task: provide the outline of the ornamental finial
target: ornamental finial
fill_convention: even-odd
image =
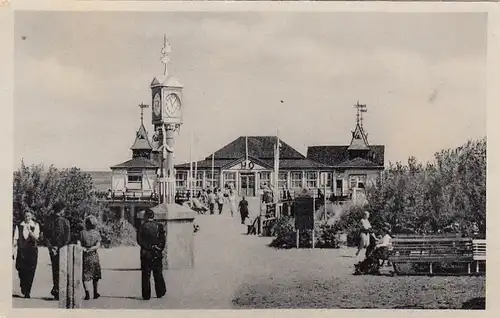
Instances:
[[[170,59],[168,55],[171,51],[171,47],[168,41],[167,40],[166,35],[164,35],[164,45],[161,51],[161,61],[164,65],[164,74],[165,76],[168,75],[168,64],[170,61]]]

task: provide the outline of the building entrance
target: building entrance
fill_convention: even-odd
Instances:
[[[240,184],[239,195],[242,196],[251,197],[255,196],[255,175],[252,173],[244,174],[246,173],[241,173],[240,176]]]

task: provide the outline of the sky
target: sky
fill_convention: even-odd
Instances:
[[[241,135],[275,135],[278,129],[280,138],[305,155],[308,145],[348,145],[355,125],[355,104],[358,100],[369,108],[363,119],[370,144],[386,145],[386,162],[406,161],[410,155],[422,161],[430,160],[435,152],[486,136],[486,89],[487,15],[483,13],[240,12],[46,12],[17,11],[15,15],[14,106],[14,163],[17,167],[23,159],[28,164],[42,163],[62,168],[75,166],[85,170],[105,170],[131,158],[131,147],[140,124],[140,103],[152,104],[149,84],[154,77],[163,73],[160,54],[165,33],[171,45],[169,72],[184,84],[184,121],[174,149],[176,163],[204,158]],[[145,123],[151,135],[151,108],[145,110]]]

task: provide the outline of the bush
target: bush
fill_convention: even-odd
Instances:
[[[89,215],[99,216],[99,211],[103,208],[97,200],[92,191],[93,186],[91,176],[77,168],[59,170],[52,166],[45,170],[43,165],[38,165],[26,166],[23,161],[21,166],[18,170],[14,172],[13,189],[13,220],[14,224],[18,223],[22,219],[25,212],[32,212],[35,218],[40,224],[43,229],[46,222],[51,213],[52,205],[58,200],[64,201],[66,205],[65,216],[70,221],[71,229],[71,242],[75,243],[78,237],[78,233],[83,229],[82,224],[85,217]]]
[[[277,221],[274,227],[274,231],[276,236],[269,246],[282,249],[296,248],[296,243],[297,233],[295,229],[295,221],[293,217],[284,216]],[[338,248],[338,242],[336,238],[336,233],[332,225],[322,224],[316,224],[315,229],[315,247],[322,248]],[[308,248],[312,247],[312,231],[300,231],[299,244],[300,248]]]
[[[395,233],[436,234],[448,231],[460,233],[464,236],[473,236],[475,232],[480,237],[485,237],[486,233],[486,138],[476,141],[470,141],[462,146],[455,149],[445,150],[435,154],[434,161],[424,165],[418,162],[414,157],[410,157],[406,165],[401,163],[391,164],[383,171],[375,184],[367,187],[368,210],[372,213],[373,221],[388,222]]]
[[[316,247],[321,248],[339,248],[339,243],[337,237],[338,230],[336,229],[335,225],[330,225],[325,223],[321,223],[317,228],[315,234],[317,238],[315,244]]]
[[[71,231],[71,243],[76,243],[80,232],[84,227],[84,218],[90,215],[108,215],[110,212],[103,202],[98,201],[97,195],[93,190],[93,184],[91,176],[77,168],[59,170],[52,166],[46,170],[42,164],[29,166],[22,162],[20,168],[14,172],[13,189],[13,223],[16,224],[21,221],[25,212],[32,212],[36,220],[40,223],[42,231],[42,239],[39,244],[44,245],[43,236],[43,230],[52,212],[52,205],[58,200],[64,201],[66,205],[65,216],[70,221]],[[103,247],[111,247],[121,245],[135,245],[136,236],[134,227],[126,221],[109,221],[99,226],[99,230],[101,234]]]

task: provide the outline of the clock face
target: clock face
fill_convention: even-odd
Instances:
[[[172,93],[167,96],[165,100],[165,111],[167,115],[167,116],[171,117],[176,116],[181,107],[181,103],[179,97],[175,94]]]
[[[160,97],[159,93],[156,93],[156,94],[153,101],[153,111],[156,117],[160,115],[161,107]]]

